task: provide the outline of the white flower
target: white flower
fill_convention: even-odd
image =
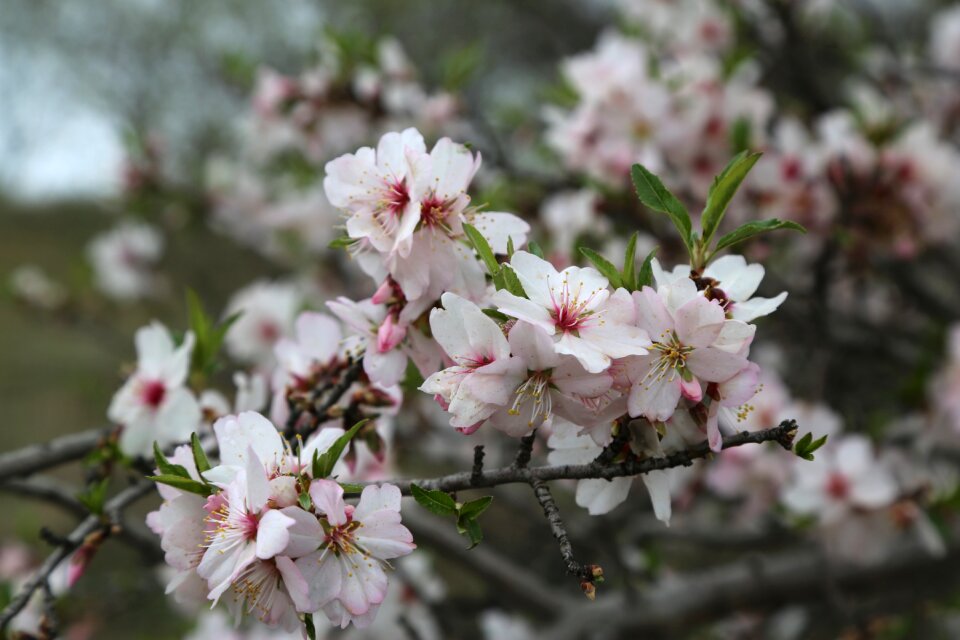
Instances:
[[[302,295],[296,286],[292,284],[261,280],[253,283],[235,293],[227,307],[226,316],[240,312],[240,316],[228,332],[225,341],[227,349],[231,356],[243,362],[266,364],[272,362],[274,345],[283,337],[290,335],[296,315],[303,302]]]
[[[765,271],[761,264],[748,264],[742,255],[726,255],[710,263],[700,277],[707,282],[710,296],[721,301],[727,314],[734,320],[749,322],[774,312],[787,297],[787,292],[782,292],[773,298],[753,297],[763,278]],[[655,258],[651,264],[657,285],[669,285],[681,279],[688,278],[691,272],[689,265],[678,265],[670,272],[665,272]]]
[[[199,404],[191,391],[184,386],[188,375],[194,340],[193,333],[187,332],[181,345],[175,346],[168,330],[161,323],[156,322],[138,330],[135,338],[138,357],[137,369],[112,399],[108,412],[108,419],[123,426],[119,444],[124,453],[133,456],[150,454],[154,440],[162,447],[187,440],[200,424],[201,412]]]
[[[560,273],[548,262],[530,253],[519,251],[512,256],[510,266],[516,274],[528,298],[522,298],[504,290],[497,291],[491,299],[501,312],[538,327],[555,340],[554,348],[557,353],[575,356],[587,371],[596,373],[606,370],[614,358],[645,354],[651,343],[647,332],[634,325],[635,315],[627,290],[619,289],[611,295],[606,278],[592,268],[569,267]]]
[[[87,252],[94,271],[97,286],[107,295],[122,300],[132,300],[151,294],[155,288],[155,275],[152,269],[160,257],[163,249],[163,238],[157,229],[143,223],[125,222],[115,228],[96,237],[88,245]]]

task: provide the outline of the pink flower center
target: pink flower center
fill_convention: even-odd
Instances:
[[[837,473],[832,473],[827,480],[826,490],[827,494],[832,498],[836,500],[843,500],[850,494],[850,484],[848,480],[843,474]]]
[[[802,169],[800,161],[796,158],[791,157],[784,160],[781,166],[783,179],[787,181],[794,181],[800,178]]]
[[[157,380],[153,380],[145,383],[142,388],[141,395],[143,402],[152,409],[157,409],[162,403],[166,395],[166,388],[164,382]]]
[[[451,209],[450,202],[441,200],[436,194],[432,194],[429,198],[424,199],[421,203],[421,222],[424,226],[432,228],[442,226]]]
[[[385,208],[393,215],[399,217],[406,206],[410,201],[409,191],[407,187],[405,179],[388,183],[385,195]]]
[[[553,289],[549,290],[554,307],[551,314],[557,329],[565,333],[575,331],[583,327],[591,312],[586,310],[599,290],[590,292],[585,298],[580,299],[582,285],[575,293],[570,293],[569,284],[565,281],[558,297],[554,295]]]
[[[259,324],[258,330],[260,337],[264,342],[272,344],[278,340],[280,336],[280,331],[277,325],[270,321],[264,321]]]

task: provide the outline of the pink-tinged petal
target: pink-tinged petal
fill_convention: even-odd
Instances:
[[[722,330],[725,319],[724,311],[717,302],[698,296],[683,305],[675,312],[676,328],[677,336],[683,345],[697,348],[710,346],[717,338]]]
[[[516,296],[505,290],[498,290],[491,298],[492,304],[496,305],[500,312],[536,326],[549,335],[553,335],[556,331],[556,325],[547,308],[530,300]]]
[[[640,476],[645,485],[650,496],[652,506],[657,519],[669,525],[672,513],[672,503],[670,490],[671,482],[671,477],[669,471],[665,470],[657,470]]]
[[[756,327],[736,320],[728,320],[724,322],[723,327],[717,339],[711,346],[718,349],[731,353],[746,356],[747,352],[755,334]]]
[[[782,292],[773,298],[765,298],[755,297],[743,302],[735,302],[732,306],[732,319],[744,322],[750,322],[758,318],[766,316],[776,311],[779,307],[787,298],[787,292]]]
[[[470,376],[464,384],[452,397],[448,405],[447,410],[451,415],[450,425],[458,429],[468,429],[481,423],[501,407],[503,403],[493,404],[479,399],[470,393],[469,389],[463,387],[476,376]]]
[[[363,526],[357,533],[358,540],[363,548],[371,553],[376,557],[385,560],[399,557],[409,554],[416,548],[411,532],[399,522],[400,516],[396,512],[384,511],[364,520]]]
[[[530,229],[529,224],[514,214],[502,212],[481,212],[473,215],[470,221],[481,233],[487,240],[494,252],[498,254],[507,254],[508,241],[512,239],[515,247],[523,246],[526,242]]]
[[[397,349],[383,353],[368,351],[365,355],[363,361],[365,372],[373,382],[386,386],[392,386],[400,382],[405,375],[408,357],[401,351]]]
[[[195,342],[195,337],[192,331],[187,331],[182,342],[171,355],[171,356],[164,361],[160,371],[160,378],[170,387],[177,387],[183,384],[188,376],[193,349]]]
[[[718,386],[722,406],[729,407],[736,407],[745,403],[755,396],[760,387],[760,368],[756,363],[748,362],[747,366],[734,376]]]
[[[747,264],[742,255],[728,255],[718,259],[707,268],[704,275],[719,281],[719,288],[724,291],[729,299],[736,301],[743,301],[749,299],[757,290],[764,275],[764,267],[759,264]]]
[[[246,491],[246,505],[249,512],[256,513],[263,509],[270,496],[270,487],[265,470],[252,447],[248,447],[245,469]]]
[[[747,361],[744,357],[714,348],[708,347],[696,349],[687,356],[686,367],[699,378],[708,382],[724,382],[738,373],[747,365]]]
[[[600,373],[610,367],[611,358],[597,350],[592,343],[570,333],[564,333],[559,341],[555,343],[554,348],[557,353],[575,357],[586,370],[592,373]]]
[[[708,445],[711,451],[718,452],[722,451],[722,437],[719,426],[719,413],[720,403],[714,401],[710,406],[708,413],[706,427]]]
[[[659,295],[651,287],[644,287],[641,291],[632,293],[635,305],[637,325],[647,332],[649,339],[656,342],[665,342],[674,330],[674,321]]]
[[[526,251],[517,251],[511,258],[510,264],[521,283],[526,294],[534,305],[547,309],[552,309],[555,297],[551,297],[551,287],[557,288],[557,294],[562,285],[560,275],[552,264]]]
[[[296,333],[298,343],[310,357],[324,364],[337,354],[342,335],[339,323],[328,315],[316,312],[304,312],[296,319]]]
[[[334,442],[342,436],[346,431],[338,427],[326,427],[318,431],[306,444],[300,454],[300,459],[304,465],[307,465],[309,470],[309,462],[312,461],[314,454],[322,455],[332,446]]]
[[[175,350],[173,339],[165,326],[155,321],[149,325],[138,329],[135,335],[135,343],[138,356],[138,368],[145,373],[153,375],[158,375]]]
[[[636,321],[636,309],[633,298],[627,290],[623,288],[619,288],[611,294],[604,305],[604,321],[609,324],[620,325],[635,325]]]
[[[415,229],[421,218],[421,203],[416,201],[411,201],[405,206],[396,232],[395,243],[393,249],[398,252],[400,256],[405,257],[409,256],[412,245],[410,239]]]
[[[397,323],[395,316],[391,314],[386,317],[378,329],[376,345],[377,349],[381,354],[392,350],[398,346],[403,340],[407,332],[407,326]]]
[[[152,449],[152,445],[156,437],[153,421],[148,419],[129,422],[124,425],[120,435],[119,444],[120,449],[127,455],[132,456],[149,456]]]
[[[289,540],[287,547],[283,550],[283,555],[293,558],[298,558],[313,552],[317,550],[324,540],[324,533],[321,525],[315,516],[296,506],[289,506],[280,511],[295,522],[288,528]]]
[[[470,183],[480,164],[479,156],[475,159],[472,153],[464,145],[452,142],[449,138],[444,137],[437,142],[430,153],[432,171],[434,179],[432,186],[441,200],[447,200],[467,191]]]
[[[202,418],[202,410],[194,394],[188,389],[183,386],[167,391],[167,395],[156,416],[156,424],[158,428],[155,433],[156,439],[163,448],[171,444],[189,441],[191,434],[199,429]]]
[[[295,565],[307,583],[310,600],[314,610],[323,606],[335,598],[341,591],[343,576],[340,563],[332,551],[326,549],[309,554],[295,561]]]
[[[278,509],[283,509],[297,504],[298,500],[297,477],[290,475],[278,476],[268,481],[269,489],[269,502],[272,507]]]
[[[339,208],[352,208],[355,203],[369,200],[370,194],[378,188],[375,164],[375,151],[369,147],[362,147],[354,154],[346,154],[326,163],[325,168],[325,177],[323,182],[325,194],[332,205]]]
[[[658,376],[652,376],[648,379],[635,382],[631,388],[628,400],[628,411],[631,417],[643,416],[650,420],[663,422],[669,419],[673,414],[681,397],[680,382],[680,375],[672,371]]]
[[[290,540],[289,528],[296,524],[294,520],[278,510],[269,510],[261,518],[257,527],[256,542],[256,553],[257,557],[264,560],[269,559],[283,552],[286,548]]]
[[[453,293],[445,293],[441,300],[445,308],[434,308],[430,314],[430,325],[432,335],[450,358],[456,359],[468,356],[473,350],[462,321],[462,307],[460,303],[463,299]]]
[[[210,590],[208,598],[216,602],[231,584],[236,577],[253,562],[256,560],[256,546],[251,542],[235,548],[232,552],[226,553],[213,546],[207,549],[197,568],[198,574],[207,580]]]
[[[696,285],[690,278],[680,278],[669,285],[658,288],[658,293],[663,300],[670,314],[675,317],[678,310],[684,305],[697,298],[704,299],[698,290]]]
[[[883,467],[876,466],[864,474],[854,479],[851,487],[850,498],[853,503],[862,508],[869,509],[878,509],[891,505],[899,497],[899,489],[891,473]]]
[[[700,382],[695,377],[688,381],[681,378],[681,393],[683,397],[692,402],[696,403],[701,401],[703,396],[702,389]]]
[[[343,575],[341,589],[338,599],[352,615],[362,615],[368,612],[371,605],[380,604],[386,595],[387,581],[386,575],[379,564],[369,562],[358,554],[340,554],[339,561]]]
[[[248,448],[253,448],[256,456],[265,466],[273,467],[285,456],[285,448],[281,437],[275,426],[267,419],[257,412],[242,412],[237,416],[226,416],[218,420],[213,426],[220,448],[220,458],[222,464],[245,467]]]
[[[336,482],[324,479],[315,479],[311,483],[309,492],[315,508],[326,517],[331,525],[335,526],[344,525],[347,521],[343,496],[343,488]]]
[[[576,494],[576,505],[587,509],[590,515],[601,515],[609,512],[627,499],[632,483],[632,478],[625,477],[608,480],[598,479],[580,480],[577,485]]]
[[[360,500],[354,513],[354,519],[362,521],[370,514],[384,509],[399,513],[401,505],[401,492],[397,486],[390,484],[370,485],[363,489]]]
[[[638,355],[645,355],[652,344],[646,331],[638,327],[625,324],[614,324],[610,322],[586,327],[579,332],[581,337],[598,350],[611,358],[615,359]]]
[[[541,371],[555,367],[560,364],[561,358],[555,351],[552,337],[537,326],[524,322],[518,322],[510,329],[508,340],[513,354],[528,370]]]
[[[568,396],[578,396],[584,398],[594,398],[605,394],[612,387],[612,379],[607,373],[594,374],[587,371],[578,363],[568,359],[554,369],[551,381],[561,393]]]
[[[304,576],[290,557],[280,556],[275,558],[275,563],[283,581],[284,585],[292,600],[297,611],[311,613],[318,608],[309,596],[309,586]]]

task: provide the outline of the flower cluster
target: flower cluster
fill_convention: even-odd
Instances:
[[[356,507],[344,501],[344,488],[334,480],[317,476],[316,460],[322,458],[345,433],[335,428],[323,430],[294,454],[270,421],[257,413],[248,412],[219,419],[214,426],[221,464],[200,472],[208,463],[187,446],[179,447],[169,461],[160,459],[160,473],[171,464],[179,465],[190,477],[175,476],[171,486],[160,485],[165,502],[147,521],[160,536],[168,564],[178,571],[168,590],[188,598],[199,589],[212,602],[223,600],[235,614],[250,613],[269,625],[292,631],[300,627],[302,615],[323,612],[335,626],[365,626],[372,621],[387,592],[389,560],[411,553],[415,546],[410,533],[400,522],[400,492],[394,485],[366,486]]]

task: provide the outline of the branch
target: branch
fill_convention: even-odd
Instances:
[[[395,480],[361,483],[360,487],[372,484],[378,485],[387,482],[397,485],[404,495],[410,495],[410,484],[416,484],[425,489],[453,492],[475,488],[484,488],[516,483],[531,484],[536,481],[547,481],[563,479],[608,479],[641,475],[653,471],[691,465],[695,459],[707,457],[711,452],[707,443],[703,442],[688,449],[661,457],[627,461],[615,464],[601,464],[598,460],[588,464],[527,467],[508,466],[484,471],[478,475],[470,471],[429,479]],[[791,451],[797,430],[796,421],[788,420],[775,427],[755,432],[744,432],[723,438],[722,449],[767,442],[776,442]],[[359,495],[359,491],[350,491],[346,495]]]
[[[553,535],[559,545],[561,556],[564,561],[568,573],[580,579],[581,588],[589,599],[593,600],[595,596],[595,582],[602,577],[602,572],[598,565],[584,565],[575,559],[571,543],[552,494],[547,484],[540,480],[532,480],[531,486],[551,529]]]
[[[284,438],[291,441],[298,435],[305,438],[320,424],[326,420],[329,413],[337,404],[354,383],[358,381],[363,373],[363,356],[354,359],[348,358],[347,363],[341,371],[339,379],[334,383],[328,383],[311,391],[308,403],[300,405],[290,399],[290,415],[282,432]],[[301,418],[306,414],[310,414],[316,418],[310,429],[298,429]]]
[[[120,492],[105,504],[103,516],[91,515],[81,522],[64,540],[65,544],[61,545],[50,554],[41,566],[14,597],[0,615],[0,631],[4,631],[16,615],[26,606],[33,594],[47,582],[54,571],[64,560],[92,534],[98,531],[108,532],[116,525],[120,523],[122,510],[154,489],[154,485],[151,481],[142,480]]]
[[[20,497],[35,498],[55,505],[62,508],[76,516],[83,517],[89,514],[88,510],[75,496],[77,492],[64,489],[64,482],[45,476],[35,476],[28,479],[14,478],[0,484],[0,492],[6,492]]]
[[[109,435],[111,429],[95,429],[63,436],[47,442],[0,454],[0,482],[16,477],[26,476],[66,462],[70,462],[84,457]]]

